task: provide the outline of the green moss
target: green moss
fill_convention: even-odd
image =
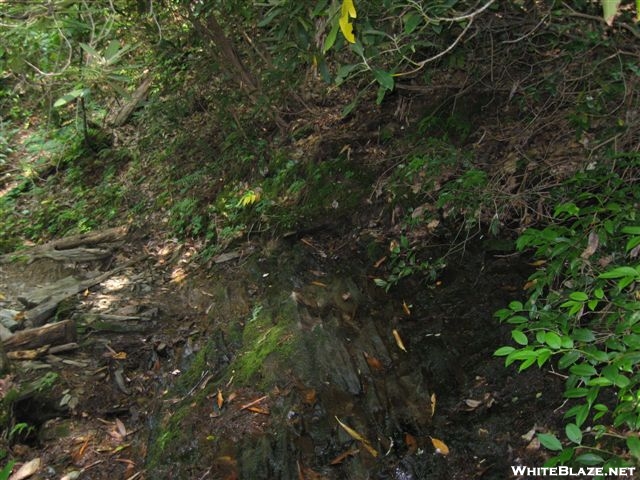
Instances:
[[[184,431],[182,424],[185,417],[192,412],[192,405],[195,398],[187,398],[171,415],[167,414],[156,429],[156,436],[151,440],[147,460],[147,467],[152,470],[161,463],[165,463],[167,456],[174,458],[174,452],[168,451],[171,447],[183,445],[191,440],[187,438],[188,432]],[[196,402],[203,402],[205,392],[199,392],[195,399]]]
[[[246,384],[260,379],[260,383],[265,385],[270,384],[277,379],[279,372],[271,370],[268,366],[274,363],[275,359],[285,360],[289,357],[293,349],[294,337],[290,333],[290,324],[284,316],[277,322],[273,322],[270,314],[262,313],[259,317],[248,323],[245,327],[243,334],[243,350],[235,359],[230,369],[230,375],[234,375],[235,381],[239,384]]]

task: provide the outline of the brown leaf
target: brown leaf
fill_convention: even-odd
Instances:
[[[405,444],[407,445],[408,449],[408,453],[411,454],[415,453],[417,450],[418,446],[416,438],[412,435],[406,432],[405,437]]]
[[[436,438],[432,437],[430,437],[433,445],[436,450],[436,452],[445,456],[449,454],[449,449],[447,445],[442,441]]]
[[[127,431],[125,426],[121,420],[117,418],[115,420],[115,424],[119,434],[123,437],[123,438],[127,436]]]
[[[436,394],[434,393],[433,392],[430,398],[431,402],[431,417],[433,417],[435,413],[437,401]]]
[[[354,447],[342,453],[336,457],[332,460],[331,459],[330,465],[336,465],[340,464],[346,459],[349,457],[357,455],[360,451],[360,450]]]
[[[315,405],[317,398],[317,394],[315,389],[306,389],[303,393],[303,403],[307,405],[311,406]]]
[[[377,269],[378,268],[379,268],[381,264],[385,262],[387,260],[387,256],[383,256],[383,257],[376,261],[373,266]]]
[[[187,275],[186,271],[182,268],[178,267],[171,272],[171,278],[170,282],[173,283],[182,283],[186,279]]]
[[[82,459],[91,439],[91,437],[87,436],[78,451],[71,455],[75,463],[79,463]]]
[[[596,251],[599,245],[599,236],[593,229],[589,235],[588,240],[588,244],[584,251],[582,252],[581,257],[583,259],[589,259]]]
[[[221,409],[224,403],[224,400],[223,395],[220,389],[218,389],[217,394],[217,405],[219,409]]]
[[[252,407],[247,407],[246,410],[256,413],[264,415],[270,415],[270,412],[268,408],[263,408],[255,406],[250,406]]]
[[[375,357],[370,356],[367,352],[363,352],[363,355],[369,367],[372,371],[376,371],[379,372],[384,370],[384,366],[382,364],[380,360]]]
[[[523,290],[529,290],[529,289],[534,287],[537,283],[537,279],[535,279],[525,283],[523,287]]]
[[[402,351],[407,352],[407,349],[406,349],[398,331],[395,329],[393,329],[392,333],[397,345]]]

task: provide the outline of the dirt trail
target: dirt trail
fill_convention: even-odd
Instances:
[[[47,352],[33,360],[13,360],[10,374],[3,379],[2,394],[18,384],[19,397],[13,405],[12,427],[25,427],[9,437],[11,455],[22,463],[40,458],[41,468],[32,478],[89,478],[94,479],[139,478],[144,468],[149,417],[163,391],[179,373],[179,365],[188,361],[192,353],[185,348],[189,335],[191,313],[180,293],[180,256],[187,251],[171,241],[161,245],[122,245],[107,258],[99,261],[81,262],[62,261],[43,256],[28,263],[21,261],[0,264],[1,310],[14,313],[26,310],[18,300],[33,291],[67,278],[83,279],[125,266],[116,273],[60,302],[51,321],[73,320],[78,330],[77,347],[54,355]],[[23,323],[25,315],[18,313],[16,319]]]

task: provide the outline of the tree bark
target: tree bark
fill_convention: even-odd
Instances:
[[[17,332],[12,336],[3,342],[4,348],[7,351],[34,349],[47,345],[58,345],[71,343],[76,341],[77,337],[75,321],[71,320],[64,321],[48,324],[41,327],[22,330]]]

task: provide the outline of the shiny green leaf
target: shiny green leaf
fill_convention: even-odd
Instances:
[[[542,433],[537,435],[538,438],[541,444],[546,448],[553,451],[558,451],[562,450],[562,444],[555,435],[551,434],[544,434]]]
[[[582,441],[582,431],[577,425],[573,423],[566,424],[565,431],[568,439],[574,443],[580,445]]]

